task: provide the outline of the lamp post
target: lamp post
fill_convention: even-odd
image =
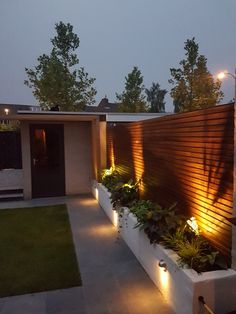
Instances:
[[[234,74],[231,73],[226,71],[220,72],[217,76],[217,78],[221,80],[225,78],[227,75],[233,78],[234,80],[234,102],[236,106],[236,67],[235,70]]]

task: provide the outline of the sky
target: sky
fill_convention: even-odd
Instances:
[[[116,102],[115,94],[124,91],[125,76],[136,66],[140,69],[144,78],[145,87],[149,88],[153,82],[157,82],[170,92],[171,86],[168,82],[170,78],[170,68],[178,67],[179,63],[184,57],[184,42],[194,36],[199,46],[199,53],[205,55],[208,60],[208,68],[214,76],[221,70],[227,70],[233,74],[236,66],[236,0],[121,0],[117,1],[109,0],[0,0],[0,103],[29,104],[37,104],[37,100],[33,97],[31,89],[23,84],[26,78],[25,67],[32,68],[37,65],[37,58],[44,53],[49,54],[52,48],[50,40],[55,36],[55,23],[61,21],[72,24],[75,32],[80,37],[80,46],[77,52],[81,64],[91,76],[96,78],[95,86],[97,90],[96,100],[97,104],[106,94],[110,102]],[[222,89],[225,94],[224,102],[228,102],[234,98],[234,81],[229,77],[222,82]],[[166,98],[166,111],[173,111],[172,100],[168,94]]]

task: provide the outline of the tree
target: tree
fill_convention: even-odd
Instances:
[[[167,92],[167,90],[163,89],[161,89],[159,84],[153,82],[151,87],[149,88],[151,89],[145,89],[145,92],[147,96],[147,101],[150,103],[149,112],[165,112],[165,104],[164,99]]]
[[[144,92],[143,77],[140,70],[135,66],[125,79],[125,90],[121,93],[123,94],[117,94],[116,92],[116,96],[117,100],[120,102],[119,111],[122,112],[145,112],[147,111]]]
[[[28,79],[23,83],[33,89],[33,94],[38,101],[42,109],[47,110],[58,105],[62,111],[78,111],[83,109],[86,104],[92,104],[95,102],[94,97],[96,95],[96,91],[93,86],[95,79],[89,77],[88,72],[87,74],[82,66],[78,69],[75,67],[79,64],[79,60],[75,52],[80,43],[79,37],[73,32],[73,26],[69,24],[65,24],[61,22],[55,25],[56,35],[51,41],[53,47],[50,55],[42,54],[38,59],[38,65],[33,69],[25,69]]]
[[[220,90],[221,84],[219,80],[215,81],[212,75],[207,68],[207,59],[204,55],[199,55],[199,47],[195,40],[194,36],[191,40],[189,39],[185,42],[185,46],[184,48],[186,52],[185,54],[186,58],[181,61],[180,62],[181,67],[176,69],[172,67],[170,70],[172,78],[168,81],[174,86],[171,90],[171,95],[173,99],[173,104],[176,112],[190,111],[196,109],[207,108],[215,105],[223,98],[223,94]]]

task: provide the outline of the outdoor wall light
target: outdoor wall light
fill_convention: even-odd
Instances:
[[[7,108],[5,108],[4,111],[7,116],[9,113],[9,109]]]
[[[195,235],[199,235],[200,232],[199,229],[197,222],[195,217],[191,217],[191,218],[187,220],[187,224],[190,228],[195,234]]]
[[[161,259],[158,264],[158,265],[161,269],[162,267],[165,272],[167,271],[167,266],[166,262],[162,259]]]

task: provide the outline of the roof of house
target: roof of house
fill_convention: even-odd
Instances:
[[[84,111],[87,112],[105,112],[118,112],[119,110],[118,111],[119,104],[117,103],[110,103],[107,97],[104,97],[97,106],[86,106]]]
[[[35,109],[40,107],[39,106],[29,105],[13,104],[8,104],[0,103],[0,115],[5,115],[6,113],[6,109],[8,110],[8,114],[15,114],[20,110],[28,110],[32,111],[35,107]]]

